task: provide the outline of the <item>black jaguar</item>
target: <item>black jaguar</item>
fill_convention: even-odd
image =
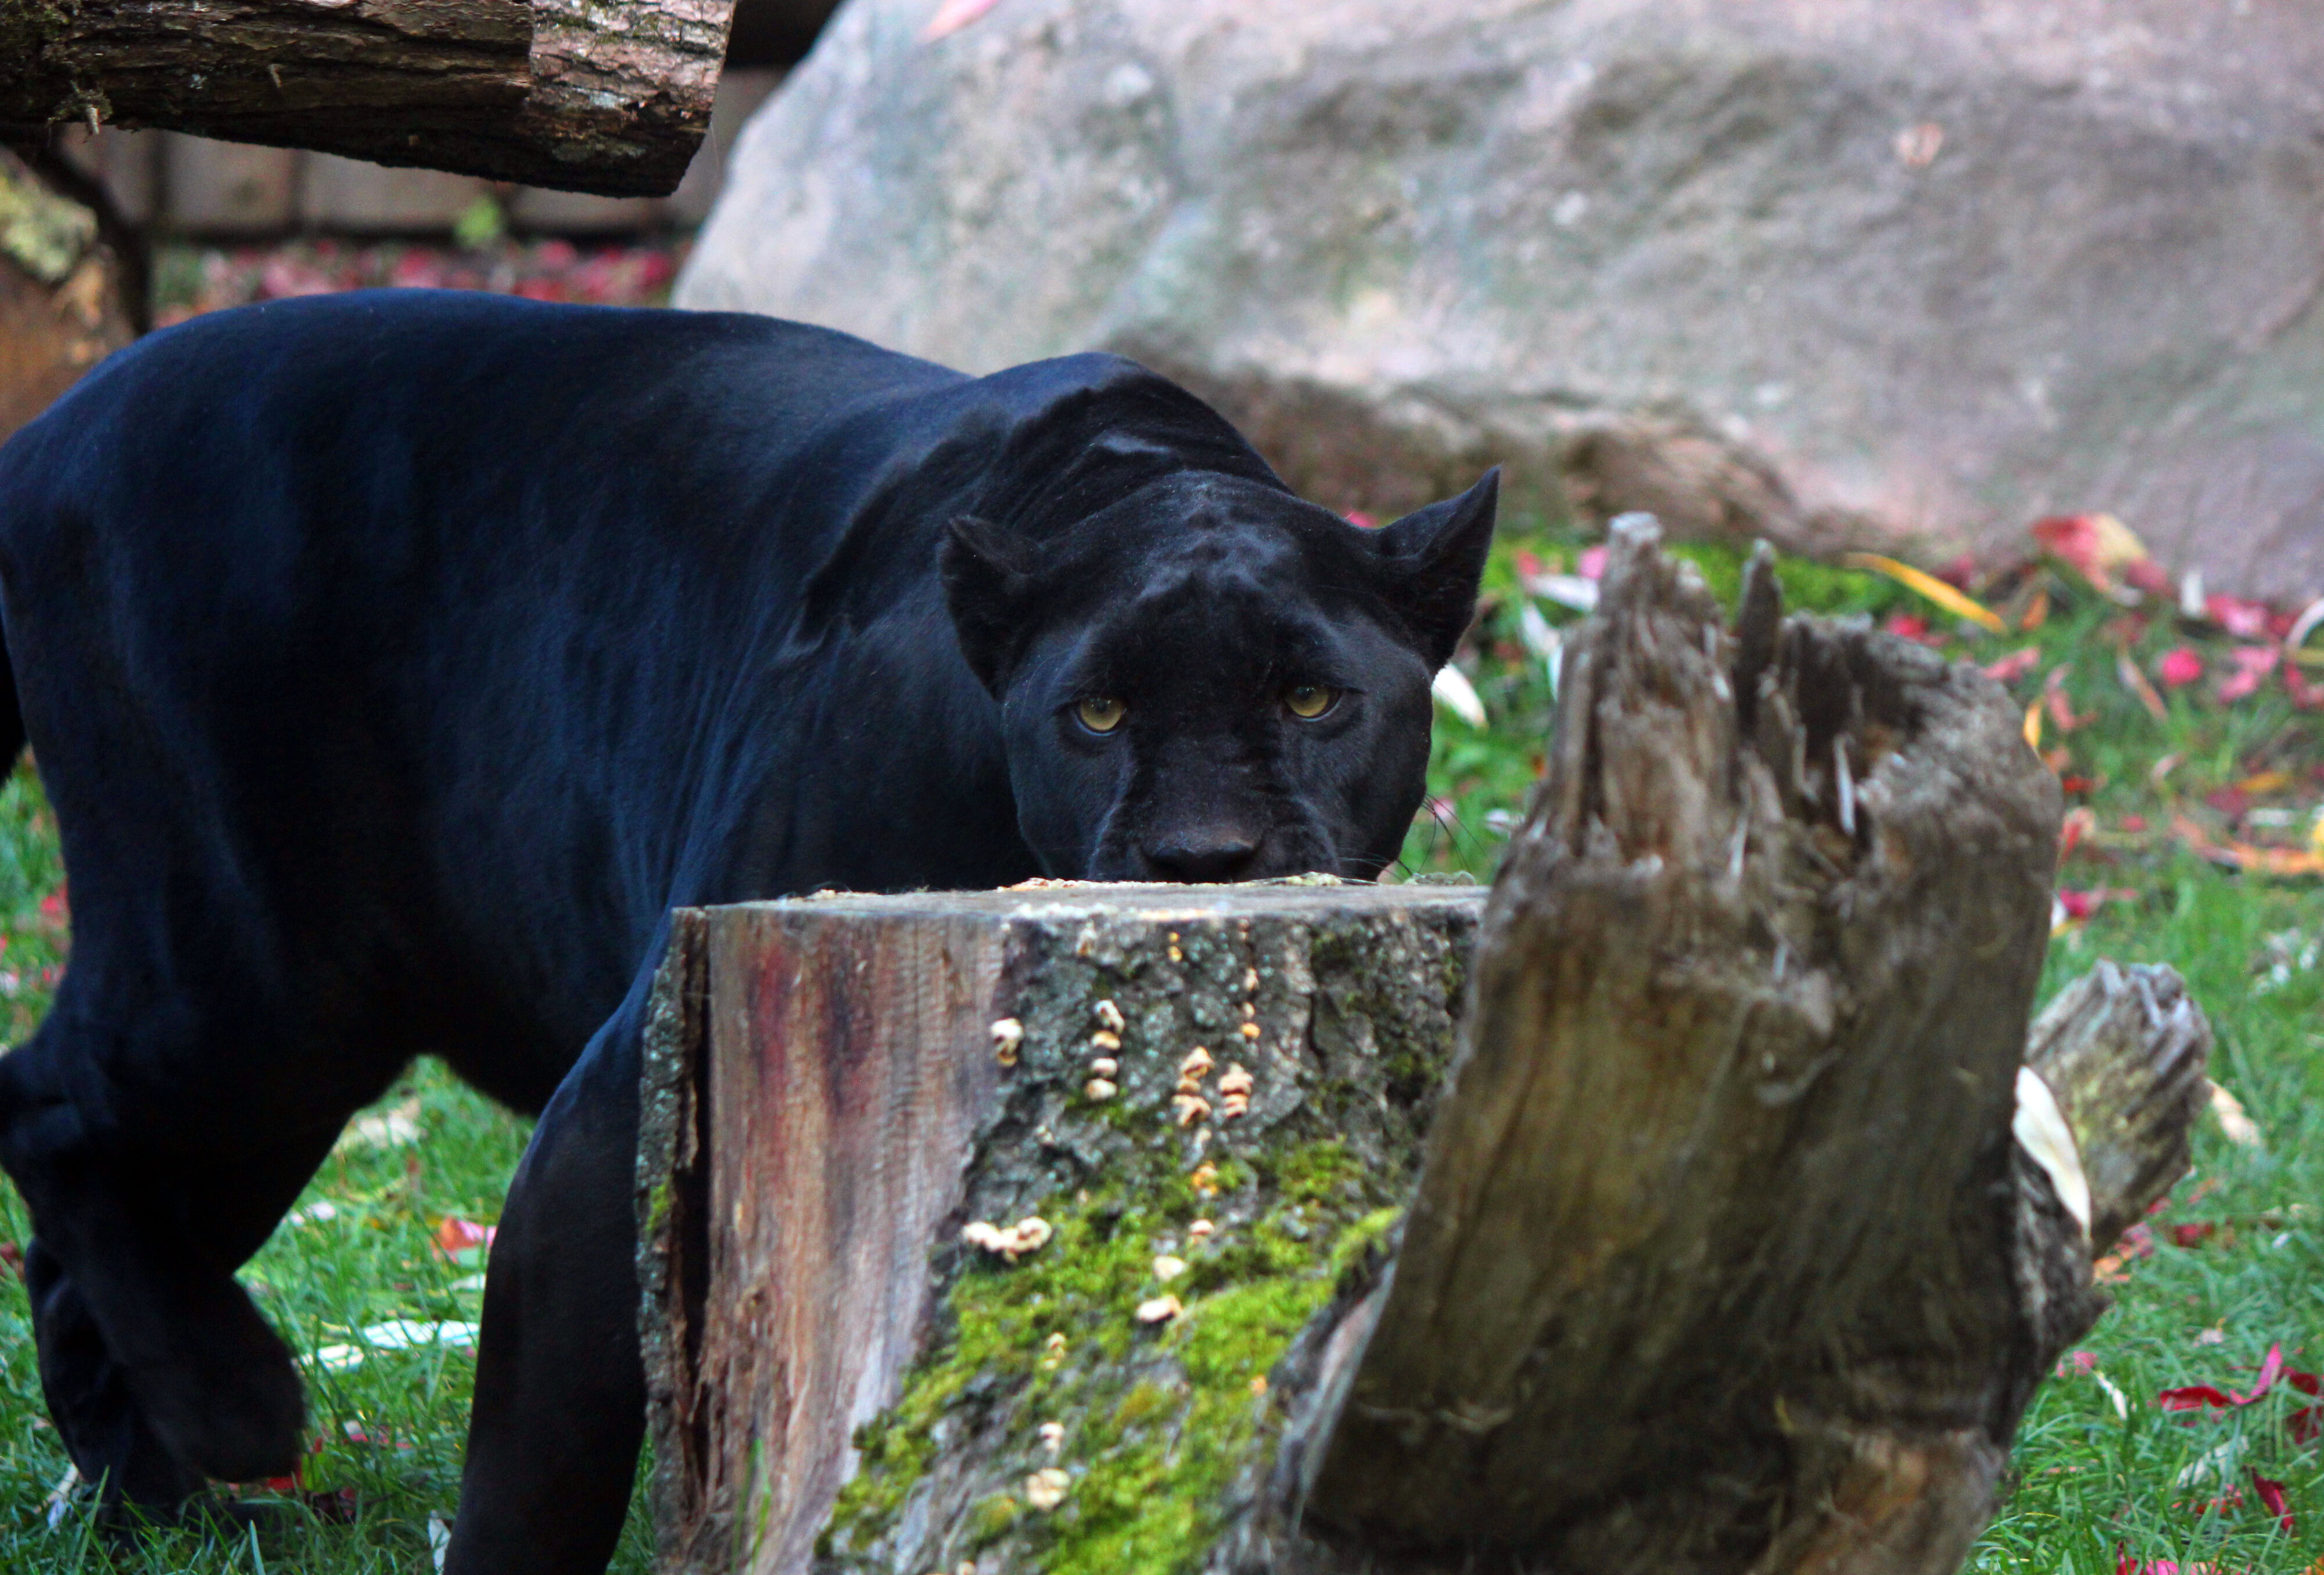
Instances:
[[[540,1122],[514,1181],[491,1259],[467,1462],[449,1564],[456,1575],[602,1569],[626,1508],[642,1422],[631,1198],[641,1016],[670,907],[800,892],[993,886],[1036,875],[1217,882],[1320,869],[1370,878],[1390,861],[1422,795],[1433,678],[1470,619],[1494,516],[1495,480],[1373,532],[1296,497],[1223,420],[1174,384],[1116,357],[1079,355],[973,378],[820,329],[745,316],[560,307],[449,293],[395,291],[273,303],[200,319],[120,352],[0,452],[0,749],[29,738],[60,825],[74,913],[73,953],[51,1017],[0,1063],[0,1156],[33,1212],[25,1263],[47,1401],[75,1463],[115,1505],[173,1514],[217,1480],[285,1473],[300,1451],[303,1394],[289,1351],[235,1282],[356,1110],[423,1052]]]

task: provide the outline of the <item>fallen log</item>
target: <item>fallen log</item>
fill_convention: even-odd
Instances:
[[[1492,891],[1322,883],[1217,888],[1063,886],[988,894],[814,899],[681,913],[650,1032],[639,1219],[661,1570],[711,1572],[1286,1571],[1950,1571],[1986,1522],[2018,1415],[2061,1348],[2099,1312],[2092,1251],[2183,1170],[2209,1032],[2168,969],[2099,968],[2029,1028],[2060,806],[1997,690],[1969,670],[1861,627],[1783,616],[1763,560],[1731,632],[1684,567],[1625,526],[1597,616],[1570,644],[1551,768]]]
[[[14,0],[0,14],[0,128],[21,138],[60,122],[171,129],[239,142],[314,149],[393,165],[414,165],[602,195],[665,196],[677,185],[707,127],[733,0],[625,0],[608,5],[576,0]]]

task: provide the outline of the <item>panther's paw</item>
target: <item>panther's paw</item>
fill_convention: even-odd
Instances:
[[[218,1297],[180,1326],[184,1339],[171,1361],[128,1366],[131,1388],[153,1431],[171,1454],[212,1479],[243,1483],[292,1474],[300,1458],[305,1420],[303,1388],[289,1349],[238,1288],[228,1283],[232,1302]]]

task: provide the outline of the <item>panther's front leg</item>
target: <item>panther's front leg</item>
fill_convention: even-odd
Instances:
[[[512,1182],[489,1261],[479,1360],[461,1496],[446,1568],[449,1575],[596,1575],[611,1559],[628,1508],[643,1430],[644,1383],[639,1346],[632,1190],[637,1135],[641,1038],[646,990],[642,985],[595,1036],[546,1108]]]

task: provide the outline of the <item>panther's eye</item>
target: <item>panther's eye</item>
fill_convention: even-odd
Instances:
[[[1076,718],[1084,727],[1096,734],[1108,734],[1118,728],[1126,715],[1126,705],[1119,699],[1110,697],[1091,697],[1080,700],[1075,709]]]
[[[1319,685],[1298,685],[1286,690],[1283,702],[1294,715],[1303,719],[1315,719],[1331,711],[1340,699],[1340,691],[1330,687]]]

